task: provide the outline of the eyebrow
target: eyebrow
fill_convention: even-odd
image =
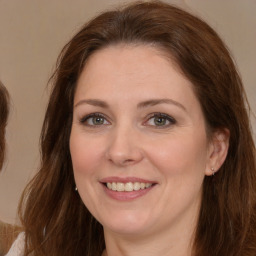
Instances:
[[[185,111],[187,111],[185,107],[180,103],[174,100],[166,98],[162,99],[153,99],[142,102],[138,104],[138,108],[143,108],[157,105],[162,104],[171,104],[176,106],[180,108]]]
[[[109,105],[105,102],[101,100],[95,99],[85,99],[83,100],[82,100],[75,104],[74,107],[75,108],[80,105],[85,104],[86,104],[99,107],[104,108],[109,108]]]
[[[144,108],[153,106],[161,104],[169,104],[174,105],[180,108],[185,111],[187,111],[185,107],[180,103],[174,100],[165,98],[163,99],[151,99],[146,101],[140,102],[137,106],[137,108]],[[109,105],[104,101],[96,99],[84,99],[75,104],[74,107],[75,108],[83,104],[86,104],[103,108],[109,108]]]

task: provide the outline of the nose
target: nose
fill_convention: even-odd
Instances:
[[[106,156],[108,160],[118,166],[126,166],[135,164],[139,162],[143,159],[143,152],[142,148],[140,144],[140,137],[139,133],[135,128],[127,127],[116,127],[112,132],[109,139],[109,143],[108,147],[106,151]]]

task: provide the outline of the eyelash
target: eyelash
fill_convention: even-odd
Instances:
[[[171,126],[175,124],[176,124],[176,120],[172,117],[166,114],[162,113],[152,113],[144,124],[149,122],[151,119],[158,118],[164,119],[164,120],[169,122],[169,124],[159,125],[160,126],[156,125],[151,125],[149,126],[153,126],[157,128],[158,129],[163,129]]]
[[[104,123],[106,121],[108,122],[106,117],[103,114],[99,113],[93,113],[88,115],[87,115],[83,117],[80,119],[80,123],[84,124],[85,125],[90,127],[94,127],[96,128],[98,126],[107,125],[105,124],[97,124],[99,125],[93,124],[88,124],[88,120],[91,118],[100,118],[104,119]]]
[[[172,117],[166,114],[162,113],[152,113],[143,124],[144,126],[148,125],[152,127],[156,127],[158,129],[163,129],[173,125],[176,124],[176,120]],[[90,114],[85,116],[80,119],[80,123],[89,127],[95,128],[105,125],[108,125],[104,123],[105,122],[108,122],[109,125],[109,122],[105,116],[103,114],[99,113],[92,113]],[[168,121],[170,123],[166,124],[164,123],[164,125],[158,125],[148,124],[151,119],[153,119],[156,118],[163,119],[164,121],[164,122]],[[91,119],[89,118],[102,118],[103,120],[103,123],[101,124],[90,124],[87,122]]]

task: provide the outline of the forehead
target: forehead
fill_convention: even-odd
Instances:
[[[77,86],[78,92],[83,86],[83,91],[87,91],[90,89],[96,89],[95,86],[104,88],[111,87],[115,90],[119,88],[113,88],[114,84],[118,87],[125,83],[131,87],[148,86],[148,88],[154,84],[159,89],[161,84],[168,83],[174,84],[181,81],[187,83],[193,89],[192,83],[183,75],[178,66],[174,61],[171,56],[162,49],[161,48],[149,45],[130,45],[121,44],[110,46],[97,51],[91,55],[87,61],[83,70],[78,80]]]

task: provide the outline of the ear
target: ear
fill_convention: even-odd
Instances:
[[[229,141],[230,133],[228,129],[222,129],[214,132],[209,143],[208,152],[208,160],[205,172],[205,175],[210,176],[217,172],[225,161],[228,151],[229,145]]]

